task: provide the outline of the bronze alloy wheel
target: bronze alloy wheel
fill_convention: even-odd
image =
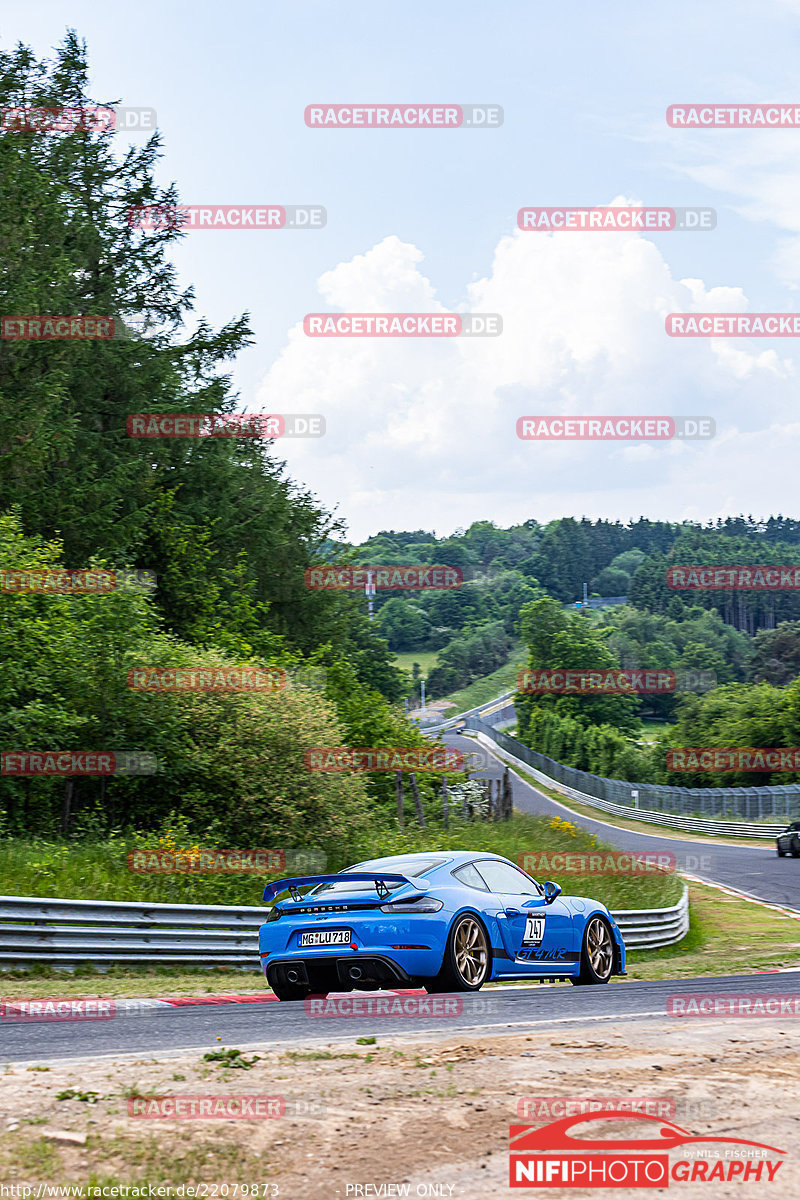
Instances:
[[[455,931],[453,950],[457,969],[465,983],[473,987],[481,984],[486,975],[488,963],[488,947],[485,933],[480,923],[472,917],[465,916],[460,921]]]
[[[611,974],[613,963],[613,945],[610,931],[605,921],[595,916],[590,922],[587,931],[586,949],[590,965],[598,978],[604,979]]]

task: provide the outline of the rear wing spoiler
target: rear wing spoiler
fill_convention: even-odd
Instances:
[[[282,891],[289,891],[295,901],[300,899],[299,887],[316,886],[324,883],[337,882],[368,882],[374,885],[379,899],[386,899],[391,893],[386,883],[396,883],[413,887],[419,892],[427,892],[429,884],[419,879],[410,879],[402,874],[379,872],[345,872],[334,874],[322,874],[287,878],[267,884],[264,890],[262,898],[265,902],[273,901]]]

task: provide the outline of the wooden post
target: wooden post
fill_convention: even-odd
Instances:
[[[62,809],[61,831],[64,836],[68,835],[70,816],[71,802],[73,790],[73,780],[69,777],[65,782],[64,795]]]
[[[443,827],[445,830],[449,830],[449,800],[447,782],[446,776],[442,783],[442,805]]]
[[[398,823],[400,830],[404,830],[404,807],[403,784],[402,771],[396,771],[396,785],[397,813]]]
[[[409,777],[416,813],[417,820],[420,827],[425,828],[426,824],[424,814],[422,808],[420,796],[415,773],[410,771]]]
[[[503,820],[510,820],[513,815],[513,793],[509,769],[505,766],[503,777]]]

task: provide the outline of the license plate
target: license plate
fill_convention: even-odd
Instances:
[[[544,937],[545,929],[545,918],[537,916],[528,915],[527,918],[525,932],[523,938],[523,945],[535,945],[541,943]]]
[[[348,945],[352,940],[351,931],[346,929],[326,929],[323,930],[301,933],[299,943],[301,947],[338,945]]]

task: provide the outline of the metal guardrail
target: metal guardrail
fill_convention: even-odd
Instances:
[[[664,947],[678,942],[688,933],[690,925],[688,895],[688,887],[684,884],[684,890],[680,901],[671,908],[644,910],[620,910],[612,913],[622,933],[627,949],[652,949]]]
[[[44,962],[54,965],[136,963],[219,965],[259,968],[257,932],[268,910],[262,907],[159,904],[0,896],[0,966]]]
[[[100,966],[133,964],[213,966],[222,965],[260,970],[257,935],[269,909],[256,907],[157,904],[0,896],[0,970],[43,963],[62,968],[89,963]],[[628,949],[666,946],[683,938],[689,927],[687,889],[681,901],[670,909],[628,910],[613,914],[621,927]]]
[[[615,805],[628,816],[644,812],[657,812],[660,824],[671,824],[666,818],[689,817],[690,825],[675,824],[680,828],[699,828],[695,821],[708,819],[730,833],[737,818],[758,820],[757,830],[766,831],[763,836],[773,836],[777,826],[763,823],[764,819],[772,816],[781,818],[780,830],[800,814],[800,783],[748,788],[692,788],[621,780],[603,777],[563,764],[526,746],[518,740],[482,720],[479,715],[467,715],[464,719],[467,728],[490,736],[500,746],[524,762],[528,767],[539,771],[560,790],[567,794],[571,788],[588,802],[601,808],[600,803]],[[632,794],[638,791],[638,805],[634,806]]]
[[[478,735],[478,741],[491,747],[503,760],[518,765],[542,784],[590,807],[632,820],[684,830],[689,832],[766,839],[772,839],[786,828],[785,823],[777,824],[740,822],[732,820],[716,820],[641,808],[637,806],[616,804],[576,789],[550,776],[533,765],[528,759],[507,750],[490,726],[476,730],[473,724],[472,728]],[[500,735],[508,742],[514,742],[516,747],[532,756],[536,753],[506,735]]]

